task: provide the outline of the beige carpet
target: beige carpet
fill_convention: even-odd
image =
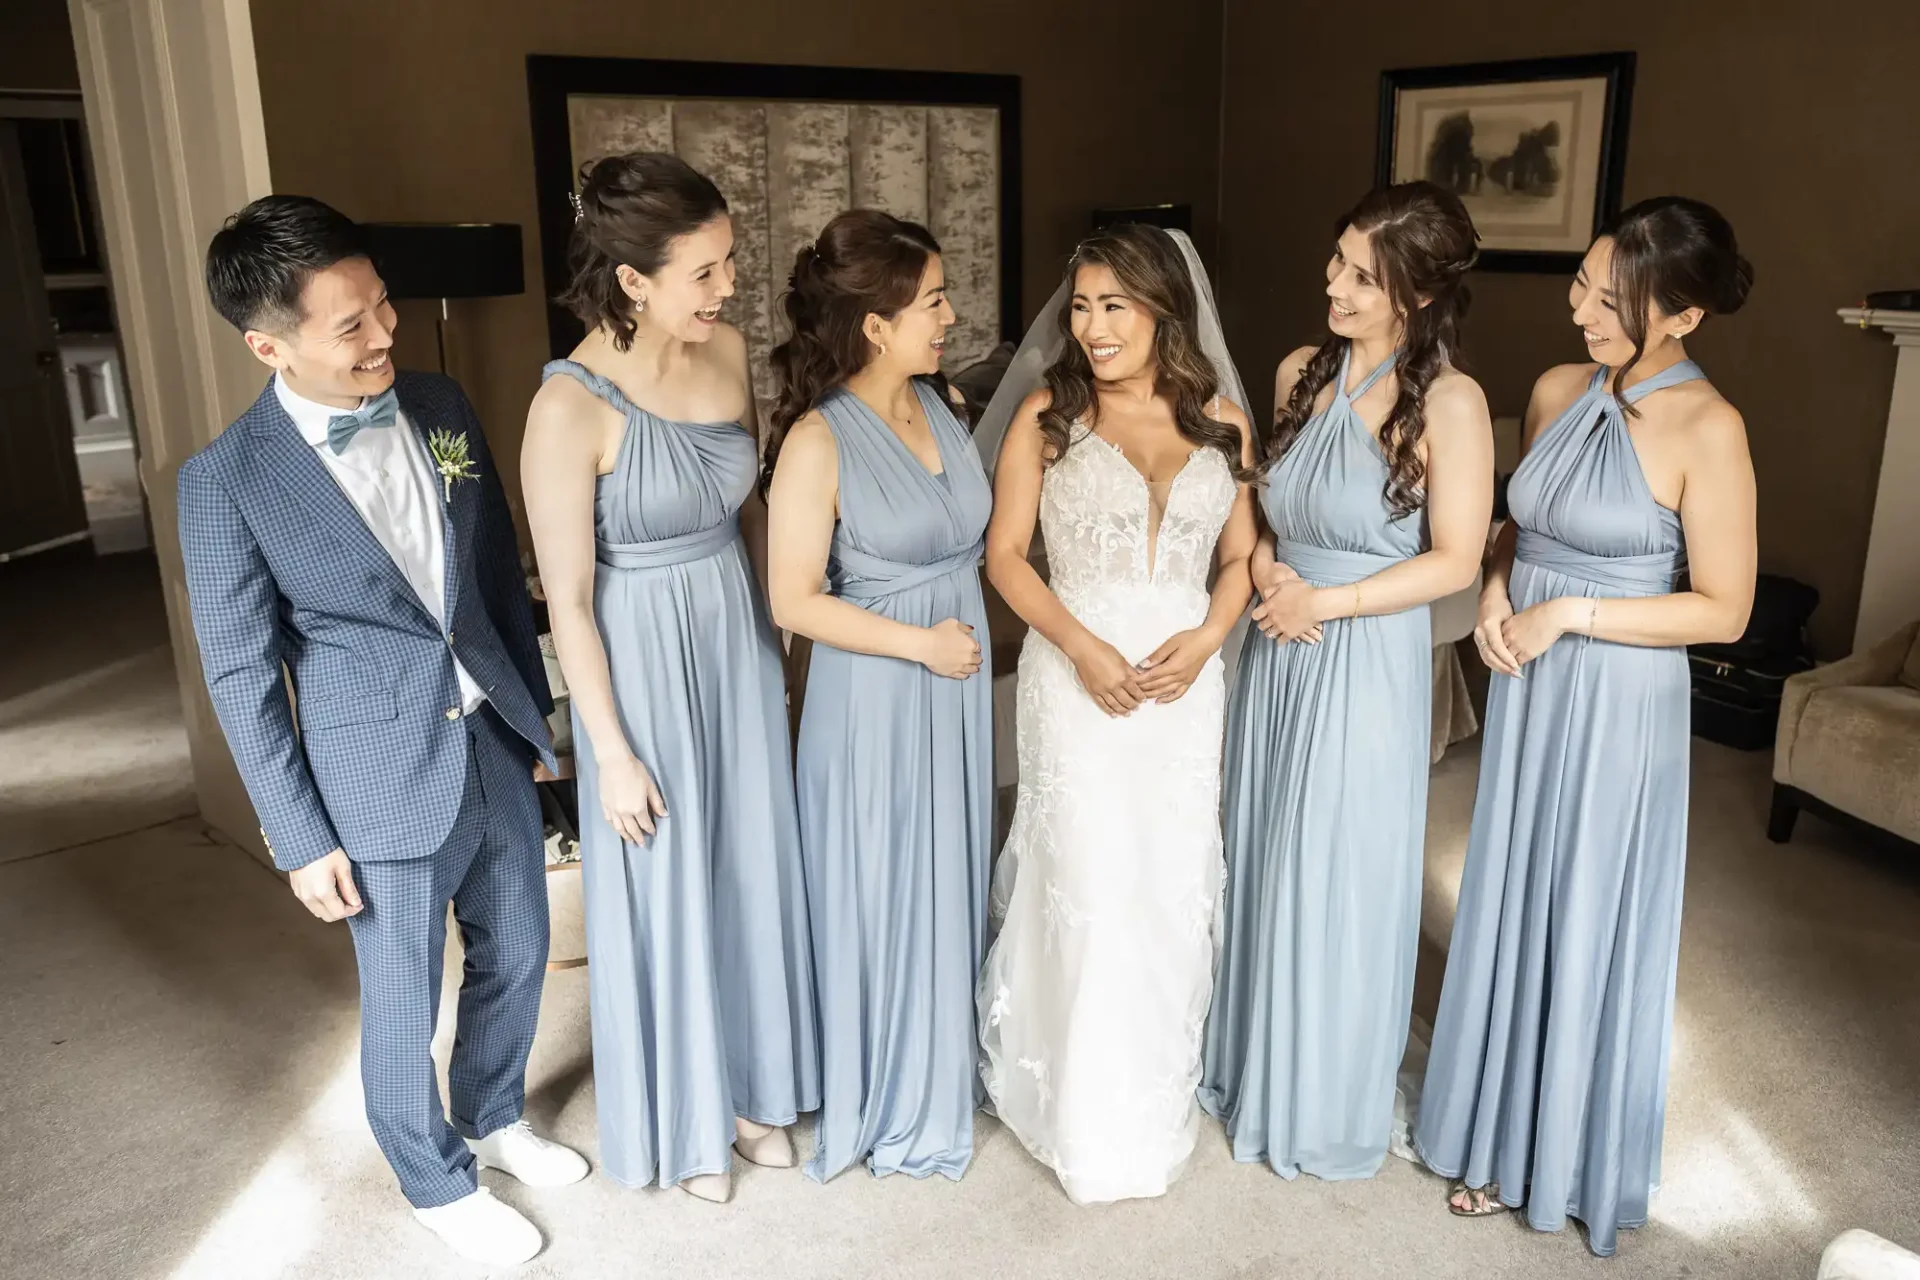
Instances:
[[[733,1205],[714,1208],[680,1193],[626,1191],[597,1176],[574,1188],[534,1193],[489,1173],[490,1186],[534,1217],[551,1241],[523,1277],[1346,1277],[1812,1277],[1824,1242],[1853,1225],[1914,1246],[1920,1230],[1920,873],[1811,818],[1785,849],[1762,838],[1767,762],[1702,744],[1695,751],[1695,806],[1664,1180],[1650,1227],[1624,1235],[1615,1260],[1593,1260],[1575,1231],[1539,1237],[1511,1217],[1478,1223],[1445,1214],[1440,1181],[1397,1159],[1370,1183],[1285,1183],[1261,1167],[1234,1165],[1211,1122],[1189,1172],[1163,1200],[1077,1209],[1004,1131],[983,1119],[976,1164],[961,1184],[848,1174],[823,1189],[789,1171],[745,1170]],[[0,866],[0,1276],[129,1280],[477,1276],[411,1222],[360,1116],[354,971],[345,928],[313,921],[271,873],[183,820]],[[530,1078],[532,1117],[592,1154],[595,1145],[584,971],[552,974]],[[1476,760],[1470,743],[1435,769],[1421,996],[1430,1005],[1457,881]],[[89,831],[89,806],[72,803],[41,822],[56,842],[61,819]],[[23,765],[0,739],[0,778]]]
[[[0,863],[135,829],[196,812],[188,752],[155,564],[146,552],[99,558],[78,554],[0,565],[0,761]]]

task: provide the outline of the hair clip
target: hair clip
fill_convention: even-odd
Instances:
[[[573,213],[574,219],[577,223],[583,216],[584,212],[583,203],[578,192],[569,191],[568,197]]]

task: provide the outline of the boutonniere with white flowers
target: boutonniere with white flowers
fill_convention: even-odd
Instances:
[[[428,437],[429,450],[442,481],[445,500],[450,503],[452,486],[457,481],[478,479],[478,470],[469,453],[467,438],[464,432],[458,433],[447,430],[433,430]]]

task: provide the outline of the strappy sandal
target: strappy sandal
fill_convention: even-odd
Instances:
[[[1447,1203],[1449,1211],[1456,1216],[1472,1218],[1493,1216],[1511,1211],[1499,1198],[1497,1184],[1489,1184],[1480,1188],[1469,1187],[1463,1179],[1455,1179],[1450,1185]],[[1463,1196],[1467,1199],[1465,1208],[1456,1203],[1456,1198]]]

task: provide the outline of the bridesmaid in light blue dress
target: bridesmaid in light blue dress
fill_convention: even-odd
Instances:
[[[1207,1036],[1201,1103],[1225,1122],[1235,1160],[1267,1163],[1282,1177],[1369,1178],[1381,1167],[1392,1128],[1395,1078],[1407,1035],[1419,922],[1431,706],[1429,601],[1469,585],[1477,569],[1491,510],[1492,430],[1479,386],[1452,368],[1475,232],[1459,200],[1426,183],[1376,190],[1342,221],[1328,279],[1330,340],[1284,361],[1278,381],[1279,420],[1262,505],[1273,543],[1255,577],[1265,597],[1240,662],[1228,709],[1222,806],[1228,870],[1223,945]],[[1409,295],[1396,297],[1382,281],[1402,281]]]
[[[967,432],[930,382],[952,316],[937,245],[924,229],[881,213],[859,209],[839,216],[798,256],[786,304],[793,337],[774,353],[781,384],[769,505],[772,603],[779,624],[814,641],[796,752],[798,798],[818,985],[824,1080],[823,1101],[807,1175],[823,1182],[862,1159],[873,1173],[960,1178],[970,1161],[976,1092],[973,986],[982,956],[992,818],[991,695],[983,648],[986,621],[978,568],[991,504],[990,486]]]
[[[1493,670],[1472,829],[1415,1138],[1423,1160],[1455,1181],[1449,1207],[1471,1217],[1525,1206],[1532,1227],[1557,1231],[1570,1215],[1586,1224],[1593,1253],[1612,1255],[1618,1228],[1643,1225],[1659,1171],[1680,925],[1688,807],[1690,689],[1685,644],[1738,638],[1746,623],[1755,576],[1754,484],[1741,419],[1686,356],[1682,340],[1709,314],[1736,311],[1752,280],[1725,218],[1698,202],[1669,196],[1635,205],[1589,252],[1572,289],[1573,314],[1597,363],[1554,368],[1537,383],[1526,421],[1529,448],[1508,489],[1512,518],[1484,587],[1476,642]]]
[[[776,1167],[795,1163],[784,1127],[819,1105],[820,1077],[805,893],[785,722],[785,689],[779,648],[741,534],[742,508],[754,494],[758,462],[744,340],[709,317],[731,290],[731,226],[717,190],[673,156],[643,155],[605,159],[587,176],[576,238],[577,277],[566,301],[595,328],[570,359],[549,364],[530,415],[523,456],[524,486],[560,661],[572,694],[596,1101],[604,1171],[626,1186],[679,1185],[704,1199],[727,1200],[733,1152]],[[634,188],[677,194],[688,215],[677,222],[625,209],[620,195]]]

